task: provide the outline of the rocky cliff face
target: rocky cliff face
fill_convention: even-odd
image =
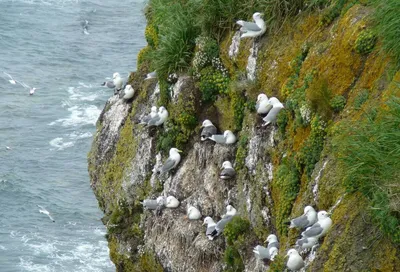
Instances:
[[[371,10],[357,3],[328,27],[317,27],[319,16],[306,14],[294,23],[286,23],[279,35],[265,37],[253,43],[251,39],[239,40],[236,31],[230,32],[221,44],[220,57],[230,74],[241,74],[235,80],[230,94],[222,95],[212,104],[203,102],[196,78],[182,74],[176,83],[169,87],[171,99],[167,107],[170,114],[169,123],[159,128],[147,128],[137,122],[160,100],[160,86],[156,80],[142,81],[148,71],[147,65],[141,65],[129,80],[136,91],[134,99],[126,102],[114,96],[109,99],[98,121],[96,134],[88,160],[92,187],[105,215],[103,221],[107,227],[111,258],[119,271],[264,271],[269,267],[254,258],[252,250],[254,246],[263,242],[269,233],[276,233],[281,243],[280,254],[270,268],[274,271],[284,271],[283,257],[296,241],[299,231],[286,228],[288,219],[300,215],[307,204],[319,209],[331,211],[334,224],[314,254],[304,252],[307,271],[396,271],[400,267],[399,247],[373,223],[368,210],[368,201],[361,193],[347,192],[343,183],[344,169],[335,151],[336,137],[340,132],[339,124],[358,120],[364,111],[374,103],[381,107],[389,97],[399,95],[399,89],[395,82],[400,79],[400,73],[391,74],[388,59],[377,49],[367,56],[355,52],[354,48],[357,38],[368,25],[366,18]],[[229,203],[238,209],[238,216],[221,237],[213,241],[207,239],[202,220],[190,221],[184,218],[188,204],[198,207],[203,215],[218,218],[223,215]],[[184,132],[184,125],[179,128],[185,140],[180,142],[184,151],[180,165],[170,173],[160,177],[155,171],[168,156],[169,142],[169,135],[174,133],[178,124],[185,124],[185,119],[196,120],[195,128]],[[262,119],[254,112],[254,103],[260,91],[279,98],[286,105],[275,126],[261,127]],[[232,129],[239,138],[235,145],[223,146],[209,141],[201,142],[199,133],[201,122],[209,118],[221,130]],[[160,195],[172,195],[181,201],[178,209],[164,209],[161,214],[143,209],[140,201],[146,198],[155,198]],[[224,181],[218,178],[219,168],[225,159],[233,162],[237,175],[234,180]],[[342,97],[338,111],[327,98]],[[368,96],[359,106],[360,94],[368,89]]]

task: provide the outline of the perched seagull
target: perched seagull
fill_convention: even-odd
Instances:
[[[145,208],[149,210],[155,210],[159,208],[160,207],[164,206],[165,203],[164,198],[165,197],[161,196],[156,199],[157,200],[151,199],[146,199],[142,201],[144,202],[140,202],[143,206]]]
[[[46,210],[43,206],[39,205],[36,205],[40,208],[39,212],[47,215],[50,219],[51,220],[53,221],[51,222],[55,222],[55,221],[50,214],[50,212]]]
[[[269,242],[267,248],[258,244],[253,250],[253,253],[254,251],[256,257],[261,260],[272,260],[273,262],[274,257],[278,254],[279,244],[276,235],[270,234],[265,242]]]
[[[256,104],[256,109],[258,114],[267,114],[272,108],[272,104],[269,103],[269,100],[266,94],[261,93],[260,95],[259,93]]]
[[[163,124],[166,120],[168,117],[168,111],[164,108],[166,107],[161,106],[159,109],[157,114],[147,122],[147,125],[150,126],[159,126]]]
[[[306,249],[314,247],[318,242],[318,238],[316,237],[304,237],[296,241],[296,245],[302,248],[302,249]]]
[[[251,38],[258,37],[264,34],[266,30],[266,25],[264,21],[261,17],[263,14],[257,12],[253,14],[253,18],[254,22],[248,22],[241,20],[237,21],[236,23],[242,26],[240,30],[243,33],[240,38],[244,38],[251,37]]]
[[[269,102],[272,106],[272,108],[268,113],[262,120],[266,122],[261,126],[266,126],[270,124],[271,123],[275,123],[276,121],[277,116],[281,109],[284,108],[283,104],[276,98],[275,97],[271,97],[269,100]]]
[[[230,205],[226,206],[227,212],[221,219],[221,220],[216,223],[214,231],[213,230],[211,234],[208,238],[211,240],[220,235],[223,231],[227,223],[229,223],[233,218],[236,214],[236,209],[234,208]]]
[[[330,228],[332,224],[332,220],[331,219],[326,211],[319,211],[318,214],[318,221],[310,227],[305,230],[302,234],[303,237],[314,237],[319,238],[323,236],[327,233]]]
[[[216,143],[223,144],[234,144],[236,141],[236,137],[230,130],[226,130],[223,135],[219,134],[211,135],[213,136],[207,138],[210,139],[216,142]]]
[[[157,108],[156,106],[152,106],[150,114],[144,117],[140,121],[141,124],[146,124],[153,118],[157,115]]]
[[[311,206],[306,206],[304,209],[304,214],[299,217],[292,219],[289,228],[294,228],[303,229],[312,225],[317,222],[317,213],[313,207]]]
[[[126,85],[123,91],[121,93],[120,91],[119,97],[125,100],[129,100],[130,99],[134,96],[135,92],[132,86],[130,85]]]
[[[204,220],[203,225],[207,224],[206,235],[211,241],[211,239],[210,238],[212,233],[215,229],[216,224],[212,218],[208,216]]]
[[[236,173],[231,163],[232,162],[227,161],[223,162],[221,169],[223,170],[220,173],[220,178],[225,180],[228,179],[234,178]]]
[[[188,210],[187,211],[187,218],[190,220],[197,220],[201,218],[201,214],[199,210],[196,208],[192,206],[189,206]]]
[[[289,258],[286,264],[287,268],[291,270],[291,271],[295,271],[299,270],[305,266],[304,262],[302,258],[299,254],[296,249],[290,249],[287,253],[286,257],[287,256],[289,256]]]
[[[104,82],[100,85],[103,86],[104,86],[108,88],[115,89],[115,86],[113,81],[107,81],[105,82]]]
[[[169,152],[169,158],[166,160],[161,169],[160,174],[162,174],[169,171],[177,166],[181,159],[181,155],[178,153],[183,151],[176,149],[178,148],[171,148]]]
[[[115,72],[113,75],[113,83],[115,87],[116,91],[120,91],[121,90],[123,85],[123,81],[118,72]]]
[[[168,208],[177,208],[179,206],[180,202],[173,196],[168,196],[166,200],[166,205],[164,205]]]
[[[157,78],[157,72],[155,71],[152,72],[147,74],[145,79],[143,80],[149,80],[150,79]]]
[[[15,85],[16,83],[16,82],[12,77],[12,76],[4,71],[3,70],[3,74],[7,75],[10,79],[8,80],[11,84]]]
[[[201,134],[201,141],[205,141],[206,140],[213,135],[214,135],[217,133],[217,129],[212,123],[210,120],[206,119],[207,120],[204,120],[201,127],[203,128]]]

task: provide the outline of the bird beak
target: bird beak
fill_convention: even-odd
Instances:
[[[180,150],[176,150],[181,153],[184,151]]]
[[[204,221],[202,225],[205,225],[207,223],[205,222]]]

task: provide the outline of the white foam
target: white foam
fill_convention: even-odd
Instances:
[[[82,132],[82,133],[74,131],[74,132],[68,135],[70,139],[76,140],[81,139],[90,138],[94,135],[90,132]]]
[[[70,115],[66,118],[61,118],[57,120],[50,123],[49,125],[52,126],[56,124],[60,124],[65,127],[73,127],[85,125],[95,125],[99,116],[101,112],[101,111],[97,106],[93,105],[86,105],[80,106],[76,105],[69,108],[67,109],[70,113]]]
[[[52,139],[49,143],[50,145],[54,147],[58,150],[64,150],[66,148],[74,146],[74,142],[63,142],[63,138],[59,137]]]

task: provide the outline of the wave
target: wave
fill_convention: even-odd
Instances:
[[[74,146],[74,142],[63,142],[63,138],[59,137],[52,139],[49,143],[50,145],[54,147],[58,150],[64,150],[66,148]]]

